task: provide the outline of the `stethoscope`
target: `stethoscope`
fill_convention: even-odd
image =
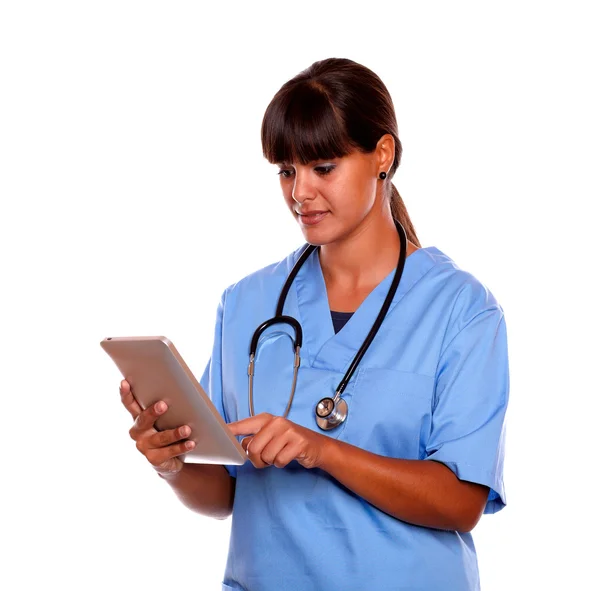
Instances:
[[[342,395],[353,374],[379,329],[390,306],[401,278],[406,260],[407,240],[405,230],[399,222],[394,221],[401,241],[401,249],[395,274],[385,300],[377,317],[371,329],[336,389],[334,397],[326,397],[320,400],[315,409],[316,421],[318,426],[323,430],[330,430],[340,425],[346,420],[348,413],[348,406]],[[300,349],[302,345],[302,329],[300,324],[294,317],[282,315],[285,300],[292,283],[303,264],[318,246],[308,244],[289,274],[280,294],[275,316],[259,325],[253,335],[250,345],[250,362],[248,367],[249,385],[249,399],[250,415],[254,417],[253,392],[254,363],[259,338],[264,331],[271,326],[281,323],[287,324],[293,328],[295,335],[294,344],[295,358],[291,394],[283,417],[287,418],[295,393],[298,371],[300,364]]]

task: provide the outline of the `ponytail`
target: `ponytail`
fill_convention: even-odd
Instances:
[[[405,204],[396,187],[391,182],[390,184],[391,189],[390,202],[391,210],[393,218],[397,221],[404,227],[408,241],[413,243],[420,248],[422,247],[418,239],[413,225],[408,214]]]

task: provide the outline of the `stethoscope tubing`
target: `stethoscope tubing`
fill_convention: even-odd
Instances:
[[[359,364],[376,335],[388,311],[401,279],[405,265],[407,249],[407,240],[406,233],[403,227],[398,221],[394,220],[400,239],[401,245],[397,267],[389,289],[383,304],[368,334],[337,387],[333,399],[325,398],[321,400],[316,409],[318,425],[323,429],[333,428],[345,420],[347,413],[347,404],[341,397]],[[287,418],[294,397],[297,380],[298,370],[301,363],[300,353],[303,337],[301,325],[296,319],[282,314],[287,295],[296,276],[308,258],[319,246],[307,244],[288,276],[281,291],[276,308],[276,315],[260,324],[253,334],[250,345],[250,360],[248,368],[249,386],[249,398],[250,414],[254,417],[253,390],[253,382],[255,358],[259,339],[263,332],[272,325],[282,323],[290,325],[294,330],[295,335],[294,344],[295,357],[294,362],[294,369],[291,392],[285,412],[283,416]],[[319,414],[319,408],[325,401],[333,401],[333,409],[326,417]],[[326,423],[329,415],[334,416],[337,422]],[[338,410],[338,403],[343,403],[342,407]]]

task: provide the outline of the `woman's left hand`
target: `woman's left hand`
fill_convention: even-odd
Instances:
[[[308,429],[279,416],[274,416],[268,413],[262,413],[253,417],[227,424],[233,435],[250,435],[241,441],[242,447],[247,451],[249,459],[256,468],[263,468],[273,465],[279,468],[287,466],[292,460],[296,460],[304,467],[309,469],[319,467],[323,459],[325,446],[331,442],[330,438]]]

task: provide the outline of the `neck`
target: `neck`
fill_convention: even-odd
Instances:
[[[321,246],[319,254],[323,275],[328,286],[336,286],[346,289],[358,289],[371,287],[378,284],[397,266],[401,245],[398,233],[390,212],[389,216],[379,216],[371,220],[365,219],[363,224],[355,232],[341,240]],[[408,248],[407,255],[412,251]]]

